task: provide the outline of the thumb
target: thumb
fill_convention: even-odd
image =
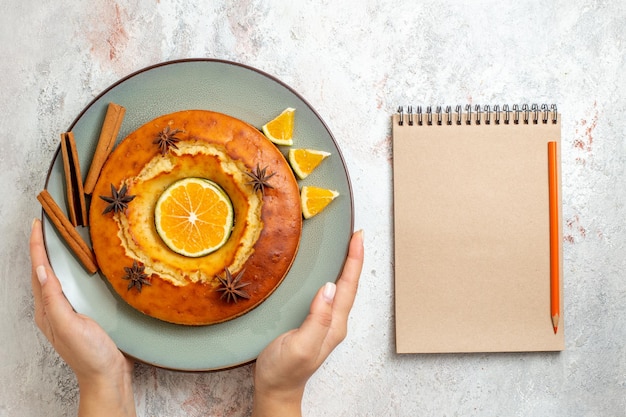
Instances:
[[[298,346],[304,349],[310,350],[311,353],[316,354],[320,352],[327,335],[331,327],[332,321],[332,307],[337,285],[329,281],[318,291],[311,304],[310,311],[308,315],[298,330],[297,337],[299,340]]]
[[[41,298],[43,309],[46,315],[51,322],[63,323],[69,316],[67,315],[73,315],[73,310],[66,298],[62,290],[61,283],[51,269],[43,265],[36,266],[36,274],[41,286]]]
[[[35,322],[50,342],[55,346],[57,337],[68,330],[74,316],[74,311],[64,295],[62,289],[60,282],[51,269],[43,265],[40,265],[35,268],[36,279],[41,283],[39,297],[35,299]]]
[[[35,304],[35,319],[38,326],[51,341],[53,336],[52,329],[58,327],[62,328],[67,322],[73,312],[72,308],[63,294],[61,285],[51,268],[47,258],[42,233],[42,226],[40,220],[33,221],[30,243],[30,251],[32,266],[32,285]]]

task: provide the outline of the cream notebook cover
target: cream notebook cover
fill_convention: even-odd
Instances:
[[[462,112],[461,107],[411,112],[401,108],[392,118],[393,149],[396,346],[397,353],[556,351],[564,349],[562,298],[559,299],[560,318],[556,334],[551,321],[550,227],[548,164],[548,142],[555,141],[560,152],[560,116],[554,107],[544,107],[468,107]],[[562,242],[562,228],[559,223],[557,241]],[[561,247],[558,243],[558,263],[562,264]],[[558,208],[560,220],[560,181],[558,191]]]

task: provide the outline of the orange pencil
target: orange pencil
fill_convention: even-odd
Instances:
[[[551,140],[548,144],[548,160],[549,182],[549,210],[550,232],[550,274],[551,316],[555,335],[558,331],[558,327],[560,319],[560,279],[559,222],[558,191],[558,180],[557,173],[558,169],[557,158],[557,143]]]

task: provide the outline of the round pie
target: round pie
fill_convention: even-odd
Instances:
[[[90,214],[90,231],[93,248],[101,271],[117,294],[134,308],[149,316],[168,322],[189,325],[204,325],[218,323],[240,316],[263,302],[283,280],[292,264],[299,246],[302,224],[299,190],[295,176],[280,150],[257,129],[241,120],[219,113],[201,110],[188,110],[161,116],[145,124],[125,138],[115,149],[106,161],[92,195]],[[174,184],[185,179],[202,184],[206,180],[224,192],[232,205],[232,227],[227,238],[218,248],[203,256],[186,256],[174,250],[163,241],[155,225],[155,208],[160,197]]]

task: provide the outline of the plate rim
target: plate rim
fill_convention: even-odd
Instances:
[[[275,76],[252,66],[234,61],[216,58],[184,58],[165,61],[143,67],[124,76],[109,85],[88,102],[70,124],[67,131],[72,131],[81,118],[105,95],[123,83],[137,76],[155,69],[168,66],[191,63],[212,63],[230,65],[254,72],[282,86],[304,103],[319,121],[328,134],[336,149],[345,175],[347,188],[349,193],[350,221],[349,229],[351,236],[354,232],[354,221],[355,217],[353,188],[346,161],[334,135],[324,120],[314,107],[297,91]],[[218,372],[238,368],[256,362],[258,356],[252,359],[217,367],[203,368],[178,368],[152,362],[129,354],[118,347],[125,356],[137,362],[149,365],[158,368],[173,371],[189,373],[195,373]],[[61,145],[59,144],[52,156],[48,167],[43,189],[47,189],[52,175],[53,169],[61,150]],[[349,239],[344,254],[335,282],[339,279],[346,262],[349,246]],[[44,246],[47,254],[49,253],[45,227],[42,227]],[[45,212],[42,207],[41,212],[42,226],[48,222]]]

